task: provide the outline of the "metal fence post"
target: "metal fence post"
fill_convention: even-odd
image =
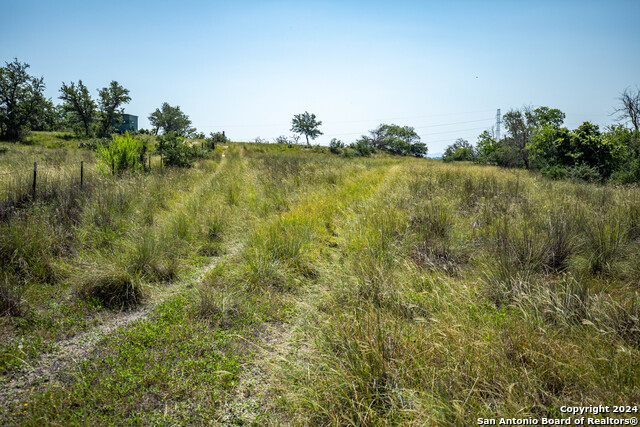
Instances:
[[[37,162],[34,162],[33,179],[32,192],[34,200],[36,196],[36,189],[37,171]]]

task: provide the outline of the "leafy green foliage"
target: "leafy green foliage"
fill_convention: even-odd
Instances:
[[[318,128],[322,125],[322,121],[317,121],[315,114],[310,114],[305,111],[305,113],[301,114],[294,115],[292,122],[292,126],[291,131],[298,134],[304,135],[306,138],[307,145],[309,145],[309,137],[313,140],[317,138],[318,136],[323,134]]]
[[[345,145],[342,141],[335,138],[333,138],[330,142],[330,152],[336,154],[341,154],[342,150],[345,146]]]
[[[494,154],[497,148],[497,142],[494,137],[489,131],[485,130],[478,137],[477,144],[476,142],[478,160],[483,163],[492,163],[494,160]]]
[[[179,106],[173,107],[166,102],[164,102],[160,108],[155,110],[148,118],[154,129],[156,134],[161,128],[164,134],[166,134],[173,132],[178,136],[187,136],[196,130],[191,127],[192,122],[186,114],[181,111]]]
[[[527,148],[532,154],[533,163],[540,167],[547,167],[552,166],[563,167],[572,169],[571,176],[577,179],[581,177],[588,181],[592,181],[594,172],[601,178],[607,178],[616,170],[623,159],[625,152],[624,147],[618,138],[603,135],[599,130],[598,126],[585,122],[572,132],[565,128],[555,128],[549,125],[545,125],[531,138],[531,142]]]
[[[199,153],[198,146],[190,146],[187,139],[173,132],[170,132],[164,135],[159,136],[156,148],[158,153],[162,156],[164,165],[168,166],[187,167],[192,166],[194,161],[199,157],[202,157],[202,153]]]
[[[115,136],[108,146],[102,145],[98,146],[98,155],[102,163],[103,169],[117,173],[121,173],[128,170],[144,170],[144,165],[145,155],[147,151],[146,145],[140,140],[132,138],[127,132],[124,136]]]
[[[124,88],[116,81],[111,81],[110,86],[99,90],[99,103],[101,115],[100,135],[105,136],[112,132],[114,121],[116,121],[116,114],[124,112],[123,111],[122,105],[128,103],[132,99],[129,95],[129,90]]]
[[[79,80],[77,86],[72,82],[67,86],[64,81],[60,90],[61,94],[59,98],[64,101],[63,105],[64,111],[68,113],[70,122],[83,131],[85,136],[90,136],[92,133],[92,128],[96,115],[96,104],[92,99],[86,86]]]
[[[477,157],[475,148],[465,139],[459,138],[451,145],[447,147],[443,156],[442,160],[446,162],[455,161],[474,161]]]
[[[543,126],[549,126],[553,128],[559,128],[565,118],[565,114],[557,109],[551,109],[547,107],[540,107],[533,110],[527,106],[523,111],[517,110],[511,110],[502,117],[507,131],[507,136],[498,144],[504,148],[496,147],[502,152],[498,154],[495,160],[500,165],[511,167],[523,165],[528,168],[530,167],[529,160],[529,152],[527,148],[533,135]]]
[[[360,140],[366,142],[374,148],[394,154],[399,155],[409,155],[417,157],[424,157],[428,151],[425,143],[420,142],[420,138],[413,127],[408,126],[404,126],[381,124],[374,130],[370,131],[370,136],[362,136]]]
[[[364,139],[360,139],[350,145],[349,147],[354,150],[354,155],[362,157],[368,157],[376,151],[372,144],[368,140]]]
[[[44,110],[50,107],[51,103],[44,98],[43,93],[45,86],[42,78],[33,77],[26,72],[30,65],[24,63],[20,63],[16,57],[12,63],[5,63],[5,67],[0,67],[0,137],[6,140],[13,141],[21,140],[29,129],[29,125],[35,121],[38,115],[44,114]]]
[[[217,145],[221,144],[225,144],[229,142],[229,141],[224,132],[218,132],[214,133],[210,133],[210,137],[208,138],[207,139],[207,146],[212,149],[215,149]]]

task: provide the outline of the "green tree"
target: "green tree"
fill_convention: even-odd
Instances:
[[[322,125],[322,121],[317,121],[315,114],[310,114],[305,111],[305,113],[301,114],[294,115],[292,122],[292,126],[291,131],[305,136],[306,138],[307,145],[309,145],[309,137],[313,140],[319,136],[323,134],[318,128]]]
[[[36,115],[40,114],[46,103],[43,93],[45,86],[42,78],[33,77],[27,73],[28,64],[19,62],[15,57],[12,63],[5,62],[5,67],[0,68],[0,137],[7,140],[14,141],[21,140],[27,132]]]
[[[444,154],[442,159],[446,162],[457,161],[472,161],[476,159],[476,152],[474,147],[466,140],[462,138],[458,138],[453,144],[447,147]]]
[[[98,91],[99,97],[99,104],[101,115],[100,135],[103,136],[109,135],[112,131],[114,122],[116,119],[116,114],[120,115],[124,111],[122,105],[130,102],[129,90],[124,88],[116,81],[111,81],[109,87],[104,87]]]
[[[507,136],[498,145],[496,155],[496,161],[503,159],[511,164],[502,164],[505,166],[513,166],[521,164],[530,169],[528,145],[530,144],[532,136],[540,129],[544,126],[549,126],[559,129],[566,115],[561,111],[557,109],[551,109],[547,107],[540,107],[533,110],[526,106],[523,111],[517,110],[511,110],[502,117],[507,131]],[[505,154],[501,158],[500,154]]]
[[[58,130],[61,124],[61,118],[59,114],[59,110],[55,107],[50,99],[41,98],[36,109],[29,122],[29,129],[37,131],[47,131]]]
[[[589,122],[585,122],[576,129],[570,132],[567,128],[555,128],[548,124],[544,126],[532,137],[532,141],[528,148],[534,156],[540,158],[536,166],[542,169],[557,167],[572,169],[592,170],[602,178],[607,178],[623,164],[625,158],[630,151],[624,143],[627,136],[615,129],[604,135],[600,131],[598,126]]]
[[[497,148],[497,142],[491,132],[486,130],[481,134],[479,136],[476,145],[477,156],[479,161],[483,163],[494,163],[495,159],[494,154]]]
[[[640,131],[628,129],[622,125],[615,125],[610,127],[602,137],[608,142],[606,143],[621,147],[623,152],[620,157],[620,160],[613,174],[616,181],[625,184],[640,183]]]
[[[345,145],[342,141],[335,138],[334,138],[330,141],[329,148],[331,153],[337,154],[341,154],[343,149],[344,149]]]
[[[156,135],[161,128],[164,134],[172,132],[179,136],[187,136],[196,130],[191,127],[191,122],[188,116],[181,111],[179,106],[173,107],[166,102],[164,102],[160,108],[155,110],[148,118],[154,128],[154,132]]]
[[[96,115],[96,104],[91,97],[86,86],[79,80],[76,86],[72,81],[69,86],[63,82],[60,90],[61,94],[59,98],[64,101],[63,106],[64,110],[68,113],[68,118],[71,124],[75,127],[81,127],[86,137],[92,135],[92,128]]]
[[[536,168],[543,169],[552,166],[573,166],[575,162],[573,154],[574,150],[572,146],[572,133],[566,128],[556,128],[549,125],[545,125],[540,129],[530,138],[530,142],[527,147],[531,155],[531,162]]]
[[[417,157],[425,156],[428,150],[425,143],[420,142],[420,138],[413,127],[407,126],[400,126],[393,124],[382,124],[370,132],[370,136],[362,136],[361,140],[367,141],[372,147],[398,155],[411,155]]]
[[[222,144],[225,144],[229,142],[224,132],[217,132],[215,133],[211,132],[209,138],[207,138],[207,146],[212,149],[216,149],[216,145]]]

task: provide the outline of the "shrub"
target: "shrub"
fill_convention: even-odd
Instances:
[[[194,146],[194,147],[189,146],[186,139],[173,132],[166,133],[158,138],[157,151],[163,158],[163,164],[167,166],[187,167],[191,167],[197,158],[202,156],[202,153],[198,153],[198,147]]]
[[[567,177],[571,179],[576,181],[597,182],[602,181],[602,177],[598,169],[599,168],[589,166],[585,164],[582,164],[568,168],[567,169]]]
[[[375,152],[374,148],[368,140],[364,139],[361,139],[353,143],[349,146],[355,150],[355,155],[363,157],[368,157]]]
[[[341,141],[335,138],[333,138],[330,143],[329,148],[331,153],[336,154],[341,154],[342,150],[345,146],[345,144]]]
[[[225,144],[229,142],[228,138],[225,136],[224,132],[217,132],[215,133],[210,133],[210,137],[206,139],[207,147],[211,149],[215,149],[217,144]]]
[[[557,165],[547,166],[542,168],[541,171],[542,175],[553,180],[560,180],[566,178],[567,174],[567,170],[563,166]]]
[[[139,140],[131,138],[128,132],[123,136],[115,136],[108,146],[102,145],[98,145],[98,155],[102,164],[102,167],[112,171],[112,173],[121,173],[127,170],[143,170],[145,154],[147,150],[146,144]]]
[[[274,139],[274,143],[279,144],[289,144],[289,141],[286,136],[282,135],[281,135]]]

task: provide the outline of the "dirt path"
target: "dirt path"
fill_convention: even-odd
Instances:
[[[264,324],[254,335],[254,340],[247,343],[255,350],[254,356],[245,364],[233,393],[229,396],[223,405],[222,416],[216,421],[223,425],[228,426],[251,425],[291,425],[293,420],[282,419],[277,412],[277,400],[282,391],[279,384],[283,369],[287,369],[287,365],[308,365],[310,353],[314,350],[312,344],[308,342],[303,333],[304,317],[312,315],[315,300],[321,299],[326,290],[321,289],[317,286],[310,286],[296,301],[296,311],[298,315],[286,322]],[[398,171],[398,167],[394,166],[378,184],[378,188]]]
[[[191,276],[181,281],[168,284],[153,294],[146,303],[131,310],[116,312],[106,312],[99,325],[65,340],[61,340],[54,343],[55,347],[53,351],[41,354],[36,361],[24,362],[25,368],[0,377],[0,407],[7,408],[18,402],[24,393],[33,389],[56,385],[61,382],[68,381],[74,368],[81,362],[87,359],[113,334],[128,327],[136,321],[143,321],[149,318],[155,307],[175,294],[201,282],[208,271],[214,267],[223,259],[230,255],[215,257],[206,265],[200,268]],[[218,167],[219,171],[222,161]]]
[[[155,307],[177,293],[202,281],[206,273],[220,262],[225,257],[215,257],[212,261],[200,269],[188,279],[166,285],[159,296],[153,297],[143,305],[131,310],[109,313],[100,325],[66,340],[62,340],[55,343],[56,349],[51,352],[42,354],[39,359],[30,363],[26,363],[24,368],[9,375],[0,378],[0,407],[8,407],[18,402],[24,393],[34,388],[52,386],[70,379],[70,374],[77,364],[89,358],[102,344],[111,335],[128,327],[135,322],[147,320]]]

